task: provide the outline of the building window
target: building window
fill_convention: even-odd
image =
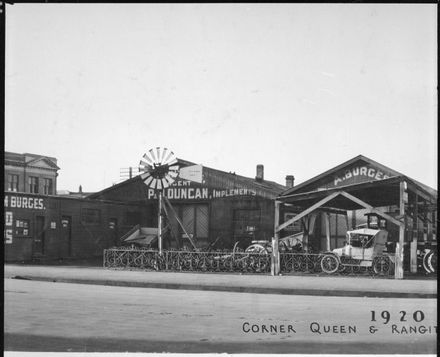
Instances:
[[[82,223],[86,224],[95,225],[99,225],[101,222],[101,211],[98,209],[83,208],[81,211],[81,219]]]
[[[18,180],[19,176],[15,174],[8,174],[8,179],[7,177],[8,183],[7,191],[12,191],[17,192],[18,190]]]
[[[38,177],[35,177],[31,176],[28,178],[29,188],[29,192],[32,193],[39,193],[39,182]]]
[[[250,244],[250,241],[255,239],[262,238],[259,231],[261,231],[261,209],[235,209],[233,213],[233,231],[234,241],[237,242],[243,240],[244,244]]]
[[[52,179],[46,178],[44,180],[43,193],[47,195],[51,195],[53,192],[53,183]]]
[[[27,237],[29,234],[30,221],[25,219],[16,219],[15,230],[15,236]]]
[[[292,224],[289,225],[284,229],[285,231],[290,233],[291,234],[302,232],[302,225],[301,220],[297,220]],[[288,221],[288,220],[293,218],[298,214],[296,213],[285,213],[284,216],[284,222]]]

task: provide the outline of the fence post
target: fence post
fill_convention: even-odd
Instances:
[[[280,214],[280,206],[281,202],[276,200],[275,199],[275,204],[274,227],[274,236],[272,239],[272,243],[271,266],[271,275],[274,276],[279,274],[280,272],[279,249],[279,243],[278,245],[279,237],[279,232],[278,230]]]
[[[272,247],[271,266],[271,275],[274,276],[279,274],[280,272],[280,260],[278,240],[275,236],[272,239]]]
[[[408,201],[406,190],[407,185],[405,181],[401,181],[400,184],[400,189],[399,212],[399,216],[403,222],[400,223],[399,228],[399,242],[396,246],[396,256],[395,275],[395,279],[403,279],[404,275],[404,269],[403,265],[404,257],[404,246],[406,221],[405,216],[405,205]]]

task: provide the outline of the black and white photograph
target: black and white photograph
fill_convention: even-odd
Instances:
[[[433,356],[437,355],[438,49],[437,3],[103,3],[47,2],[1,2],[4,60],[4,352],[6,357],[57,356],[230,355],[402,355]]]

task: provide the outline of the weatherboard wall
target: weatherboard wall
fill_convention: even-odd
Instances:
[[[216,247],[231,248],[237,240],[246,240],[249,244],[251,240],[270,240],[273,235],[274,219],[274,198],[286,188],[271,181],[258,180],[203,167],[203,177],[202,182],[196,182],[178,179],[169,187],[161,192],[167,198],[178,215],[180,220],[185,221],[189,211],[199,212],[202,216],[197,218],[197,213],[187,219],[196,221],[193,229],[186,227],[189,234],[193,234],[195,240],[200,247],[206,246],[220,238]],[[141,202],[151,210],[153,225],[157,224],[158,191],[146,186],[138,176],[94,194],[88,197],[99,199],[126,202]],[[174,235],[178,235],[184,246],[189,244],[182,229],[175,219],[171,218],[171,224]],[[208,216],[207,222],[204,221],[202,227],[197,226],[197,221],[204,217],[205,211]],[[175,247],[175,240],[165,241],[165,246]],[[203,233],[198,235],[198,227]]]
[[[114,203],[92,200],[5,192],[5,228],[5,261],[26,261],[39,257],[51,259],[74,258],[82,258],[102,255],[103,249],[113,246],[117,243],[120,236],[137,224],[150,225],[149,219],[151,215],[147,207],[130,204]],[[95,215],[91,218],[87,215],[91,212]],[[42,240],[41,244],[35,240]]]

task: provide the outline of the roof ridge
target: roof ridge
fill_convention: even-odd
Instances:
[[[320,180],[321,179],[338,171],[345,167],[350,165],[360,160],[373,165],[396,176],[401,176],[405,177],[414,182],[418,184],[427,191],[436,194],[437,191],[424,184],[417,181],[389,167],[369,158],[365,156],[360,154],[346,161],[311,178],[305,181],[300,184],[288,189],[281,194],[288,195],[294,193],[300,189]]]

